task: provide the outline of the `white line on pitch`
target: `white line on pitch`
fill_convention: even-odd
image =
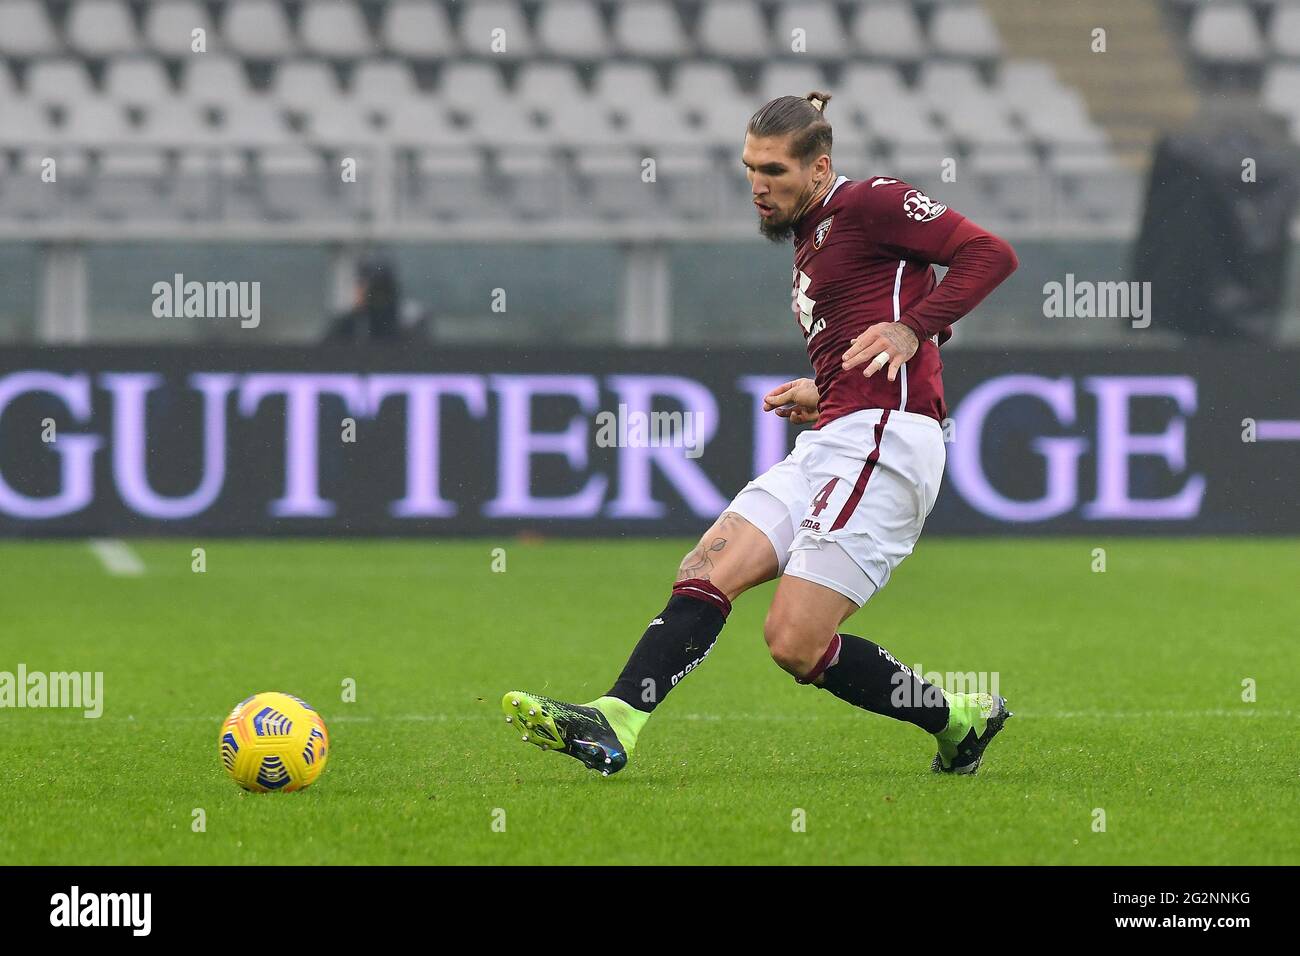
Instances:
[[[1017,717],[1056,719],[1109,719],[1132,720],[1170,718],[1189,720],[1201,720],[1222,717],[1257,719],[1293,719],[1299,712],[1289,709],[1241,709],[1114,711],[1014,711]],[[430,714],[367,715],[336,714],[326,718],[328,724],[341,723],[452,723],[495,722],[502,719],[499,715],[486,713],[434,713]],[[664,721],[715,722],[738,720],[748,722],[815,722],[821,720],[844,720],[855,712],[848,710],[844,716],[813,714],[757,714],[736,712],[724,714],[699,713],[663,714],[657,720]],[[165,717],[167,723],[207,722],[219,724],[225,716],[178,715]],[[106,715],[101,721],[115,720],[136,721],[136,716],[116,717]],[[70,721],[83,721],[82,716],[65,716]],[[46,720],[60,719],[61,715],[46,714]],[[137,718],[142,721],[156,718]]]
[[[133,549],[122,540],[114,539],[93,539],[88,542],[90,548],[111,576],[138,576],[145,573],[145,565]]]

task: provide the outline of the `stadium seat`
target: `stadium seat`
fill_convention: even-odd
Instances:
[[[582,101],[589,97],[582,85],[575,67],[566,62],[539,61],[526,64],[521,68],[516,81],[516,96],[521,103],[533,109],[544,110],[550,105],[565,101]]]
[[[8,66],[9,65],[0,59],[0,104],[18,98],[18,87],[13,75]]]
[[[29,67],[26,79],[26,91],[28,97],[44,105],[60,106],[92,98],[96,95],[89,73],[83,61],[75,59],[39,60]]]
[[[1081,94],[1074,88],[1058,88],[1045,92],[1020,92],[1010,97],[1009,101],[1022,126],[1030,137],[1047,144],[1091,143],[1096,141],[1100,132],[1090,115]]]
[[[688,56],[691,46],[676,8],[666,0],[644,0],[636,3],[623,3],[615,7],[613,32],[615,45],[621,54],[651,59],[674,59]]]
[[[829,85],[824,71],[819,65],[811,63],[795,63],[787,61],[777,61],[762,67],[757,88],[758,99],[755,108],[773,99],[783,96],[795,96],[802,97],[810,91],[827,91]]]
[[[461,41],[465,51],[473,56],[490,56],[503,59],[520,59],[534,55],[534,44],[520,6],[512,0],[483,0],[472,5],[467,5],[462,14],[460,27]]]
[[[390,112],[398,103],[419,98],[421,94],[410,66],[404,60],[393,58],[366,60],[357,65],[353,73],[349,91],[350,98],[361,106],[384,113]]]
[[[342,59],[355,59],[374,53],[374,44],[364,17],[354,0],[336,0],[329,3],[309,3],[304,6],[299,27],[299,34],[303,47],[309,52],[322,57]]]
[[[467,118],[472,114],[506,109],[511,101],[510,95],[500,71],[493,64],[464,61],[444,66],[437,92],[446,107],[462,118]]]
[[[149,105],[142,118],[141,125],[135,136],[137,141],[144,144],[161,147],[173,147],[209,145],[216,146],[220,144],[215,128],[206,120],[201,106],[187,100],[170,98]]]
[[[775,46],[787,53],[793,53],[794,30],[802,30],[804,41],[803,50],[799,55],[822,61],[837,61],[845,58],[848,52],[844,26],[832,5],[822,0],[802,0],[783,4],[777,11],[774,30]]]
[[[742,148],[747,124],[757,107],[754,96],[743,94],[731,66],[713,61],[689,61],[678,65],[672,76],[672,97],[684,115],[695,118],[703,142],[727,152],[728,160],[734,162]]]
[[[1105,141],[1105,136],[1090,116],[1086,106],[1076,89],[1060,89],[1052,92],[1051,96],[1012,104],[1013,112],[1028,137],[1043,144],[1095,143]]]
[[[706,53],[726,60],[761,60],[772,54],[773,49],[758,6],[753,0],[710,0],[702,10],[697,28],[697,35],[701,50]]]
[[[1266,71],[1261,91],[1261,98],[1264,105],[1272,111],[1288,116],[1300,116],[1300,64],[1289,64],[1273,63]]]
[[[491,108],[473,108],[462,111],[467,124],[467,134],[472,142],[483,147],[502,145],[521,146],[528,145],[541,146],[548,140],[543,131],[520,105],[512,100],[494,104]]]
[[[697,60],[680,62],[673,68],[670,86],[672,95],[682,105],[700,104],[713,100],[742,100],[746,99],[737,80],[735,72],[729,65],[715,61]]]
[[[609,42],[596,7],[588,0],[551,0],[540,9],[537,25],[537,44],[543,52],[556,57],[574,60],[598,60],[608,56]]]
[[[1249,8],[1239,3],[1228,6],[1200,6],[1194,11],[1189,37],[1191,48],[1197,56],[1215,64],[1248,65],[1259,63],[1264,54],[1263,43],[1257,22]]]
[[[222,38],[229,49],[242,56],[255,59],[276,59],[292,55],[296,49],[284,8],[273,0],[241,0],[227,6],[222,27]]]
[[[550,143],[578,149],[626,145],[627,135],[618,120],[618,110],[599,100],[591,98],[580,102],[567,101],[549,105],[547,109],[538,111],[542,117],[544,134]]]
[[[1060,82],[1053,67],[1044,61],[1030,60],[1019,60],[1004,62],[991,90],[999,100],[1007,105],[1011,114],[1019,119],[1022,124],[1040,126],[1050,123],[1057,104],[1062,98],[1069,98],[1066,89]]]
[[[918,100],[887,101],[881,100],[861,105],[869,129],[892,149],[895,158],[900,151],[912,157],[921,154],[930,157],[936,167],[941,158],[952,154],[948,140],[941,131],[918,106]]]
[[[181,84],[182,96],[195,103],[218,105],[250,98],[254,95],[246,72],[241,62],[233,58],[214,53],[208,53],[201,56],[196,56],[185,62]]]
[[[33,99],[18,99],[2,98],[0,102],[0,126],[4,131],[4,141],[7,146],[21,146],[30,144],[41,145],[52,142],[55,137],[55,131],[47,108]]]
[[[367,152],[374,140],[377,131],[368,111],[351,102],[322,104],[314,109],[308,107],[305,112],[304,136],[308,143],[323,148],[347,151],[347,155],[355,157],[362,152]]]
[[[386,122],[380,135],[382,141],[404,148],[421,148],[442,147],[446,149],[466,150],[470,142],[465,132],[451,123],[445,104],[438,98],[426,97],[421,99],[399,101],[386,114]]]
[[[133,105],[154,104],[172,99],[176,95],[162,62],[154,57],[129,57],[111,60],[105,68],[104,81],[105,94],[116,101]]]
[[[144,37],[148,47],[162,56],[171,57],[185,57],[193,52],[193,31],[198,28],[204,30],[209,52],[214,50],[213,44],[217,37],[212,20],[205,5],[195,0],[160,0],[147,5],[144,16]]]
[[[1013,145],[1023,145],[1022,136],[1009,122],[1009,104],[999,98],[983,83],[974,67],[966,62],[934,61],[926,64],[919,75],[918,92],[929,111],[940,118],[950,132],[967,142],[1008,148]]]
[[[135,52],[138,48],[138,39],[130,12],[124,0],[77,0],[69,10],[66,26],[66,33],[70,47],[80,53],[90,57],[118,56]]]
[[[890,61],[917,61],[925,57],[926,47],[918,17],[911,4],[899,2],[863,5],[852,19],[851,33],[858,50],[869,57]]]
[[[834,168],[837,174],[845,175],[854,180],[866,179],[889,169],[887,161],[873,149],[866,145],[852,146],[846,145],[842,147],[837,144],[834,153]]]
[[[446,8],[432,0],[395,0],[385,6],[380,31],[383,45],[391,53],[414,60],[434,60],[448,57],[456,53],[456,46]]]
[[[235,148],[258,148],[279,146],[291,141],[292,137],[281,111],[274,103],[264,98],[250,98],[239,100],[233,100],[223,105],[220,131]]]
[[[629,142],[639,146],[648,154],[652,154],[661,147],[687,147],[698,146],[700,141],[697,129],[689,122],[685,113],[671,100],[661,98],[638,105],[635,109],[616,110],[616,114],[621,120],[623,134]]]
[[[61,51],[61,44],[49,19],[45,4],[37,0],[10,0],[0,4],[0,55],[21,58],[25,58],[55,55]]]
[[[611,62],[597,68],[593,82],[593,95],[598,99],[612,106],[634,108],[642,104],[659,100],[665,95],[659,84],[655,71],[648,64]]]
[[[931,109],[940,109],[947,103],[957,101],[986,100],[992,97],[978,70],[970,63],[957,61],[931,60],[923,65],[917,75],[916,92]]]
[[[655,72],[645,64],[612,62],[598,68],[593,83],[593,98],[599,117],[609,116],[619,127],[619,135],[606,137],[635,142],[643,148],[658,142],[681,142],[690,140],[694,134],[686,124],[684,116],[662,90]],[[599,107],[607,107],[607,112],[601,112]],[[656,126],[663,127],[657,136]]]
[[[1300,5],[1290,4],[1279,4],[1270,19],[1269,31],[1271,46],[1277,55],[1293,59],[1300,59]]]
[[[117,103],[102,97],[96,96],[67,104],[64,108],[64,116],[59,133],[61,141],[81,146],[118,145],[131,139],[131,129],[124,107]]]
[[[323,110],[338,104],[342,94],[337,75],[328,63],[321,60],[290,60],[279,63],[270,87],[270,95],[286,108],[297,111],[308,111],[319,107]]]
[[[611,109],[607,103],[590,95],[581,85],[575,67],[569,63],[555,62],[533,62],[521,68],[516,84],[518,103],[540,118],[544,135],[548,142],[557,145],[591,145],[624,143],[625,137],[614,125]]]
[[[988,60],[998,57],[1001,53],[1001,41],[994,23],[986,10],[977,4],[956,6],[941,6],[934,11],[929,33],[932,46],[938,54],[955,57]]]
[[[886,64],[873,64],[853,63],[845,67],[837,90],[843,93],[845,102],[834,100],[828,110],[845,109],[857,103],[881,99],[907,99],[913,95],[903,82],[896,68]]]

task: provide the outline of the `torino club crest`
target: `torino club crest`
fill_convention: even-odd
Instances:
[[[915,221],[924,223],[935,220],[949,208],[944,204],[936,202],[918,190],[912,189],[906,193],[903,204],[906,215]]]
[[[831,216],[819,223],[814,234],[814,249],[820,249],[824,242],[831,228],[835,216]]]

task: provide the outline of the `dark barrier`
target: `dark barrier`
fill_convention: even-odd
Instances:
[[[401,352],[292,349],[73,348],[10,350],[0,358],[0,532],[8,536],[166,534],[472,534],[526,531],[597,535],[698,533],[751,476],[787,454],[797,429],[760,410],[765,390],[808,369],[801,353],[726,351]],[[929,533],[1263,533],[1299,531],[1300,353],[1220,349],[1170,352],[948,352],[948,462]]]

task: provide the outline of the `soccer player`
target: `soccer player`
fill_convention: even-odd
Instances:
[[[680,564],[667,606],[650,622],[609,693],[587,704],[571,704],[516,690],[501,701],[508,722],[530,743],[567,754],[607,775],[624,768],[650,715],[684,676],[699,667],[712,648],[736,599],[751,587],[780,578],[763,630],[773,660],[796,679],[870,712],[911,723],[936,738],[935,772],[970,774],[978,769],[986,747],[1011,715],[1003,698],[987,694],[959,694],[928,684],[876,642],[840,631],[843,622],[867,602],[912,550],[937,497],[945,460],[940,345],[951,336],[950,325],[972,309],[1019,265],[1011,245],[901,180],[880,175],[854,181],[833,171],[831,126],[824,116],[829,94],[779,97],[763,106],[748,122],[742,155],[763,235],[775,242],[793,241],[792,307],[806,342],[816,380],[794,379],[764,396],[764,410],[815,427],[800,434],[791,455],[746,485]],[[949,266],[944,280],[936,284],[932,263]]]

